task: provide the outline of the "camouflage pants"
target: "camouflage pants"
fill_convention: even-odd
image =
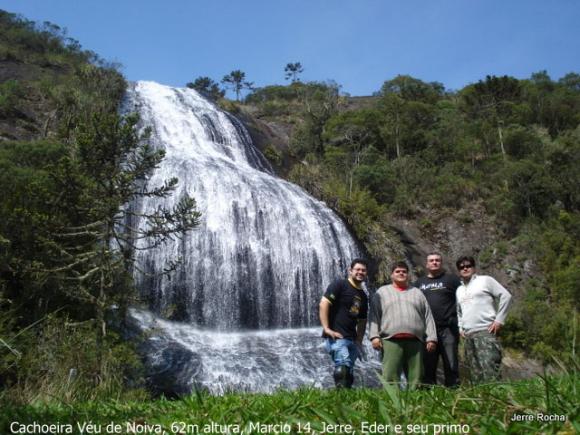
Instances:
[[[465,337],[464,352],[465,362],[468,368],[470,374],[471,382],[476,383],[498,381],[500,378],[500,368],[502,356],[501,348],[496,336],[486,331],[479,331]]]

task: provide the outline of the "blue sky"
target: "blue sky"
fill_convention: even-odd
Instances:
[[[576,0],[223,0],[0,0],[0,8],[36,21],[50,21],[68,30],[69,35],[107,60],[119,62],[123,65],[122,71],[129,80],[153,80],[167,85],[181,86],[199,76],[208,76],[217,81],[234,69],[241,69],[256,86],[285,83],[283,68],[289,62],[301,62],[304,67],[303,80],[333,80],[342,86],[342,91],[355,95],[369,95],[380,89],[383,82],[400,74],[408,74],[426,81],[439,81],[449,89],[458,89],[491,75],[511,75],[518,78],[527,78],[534,72],[546,69],[554,80],[570,72],[580,73],[580,1]]]

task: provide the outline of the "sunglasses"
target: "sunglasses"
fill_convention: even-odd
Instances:
[[[463,270],[472,268],[474,266],[471,264],[463,264],[458,267],[459,270]]]

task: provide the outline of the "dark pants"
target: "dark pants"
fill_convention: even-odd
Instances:
[[[454,387],[459,385],[458,340],[459,342],[459,334],[456,328],[443,327],[437,329],[437,334],[438,342],[435,352],[424,352],[424,377],[423,382],[426,384],[437,384],[437,367],[440,354],[443,361],[443,365],[445,378],[445,385],[448,387]]]

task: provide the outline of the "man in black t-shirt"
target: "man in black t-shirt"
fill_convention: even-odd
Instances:
[[[360,259],[352,260],[348,273],[348,279],[341,279],[330,284],[320,301],[319,314],[326,348],[335,363],[334,378],[336,386],[350,388],[353,382],[353,370],[358,353],[357,344],[361,346],[365,330],[368,308],[368,298],[362,286],[367,276],[367,261]]]
[[[457,322],[456,291],[461,283],[457,276],[446,272],[442,267],[442,255],[436,251],[428,254],[426,263],[427,275],[417,280],[413,285],[421,290],[429,303],[436,324],[438,343],[436,352],[424,352],[424,374],[423,383],[428,384],[437,384],[436,376],[439,354],[442,358],[445,378],[445,385],[449,387],[459,386],[458,347],[459,335]]]

